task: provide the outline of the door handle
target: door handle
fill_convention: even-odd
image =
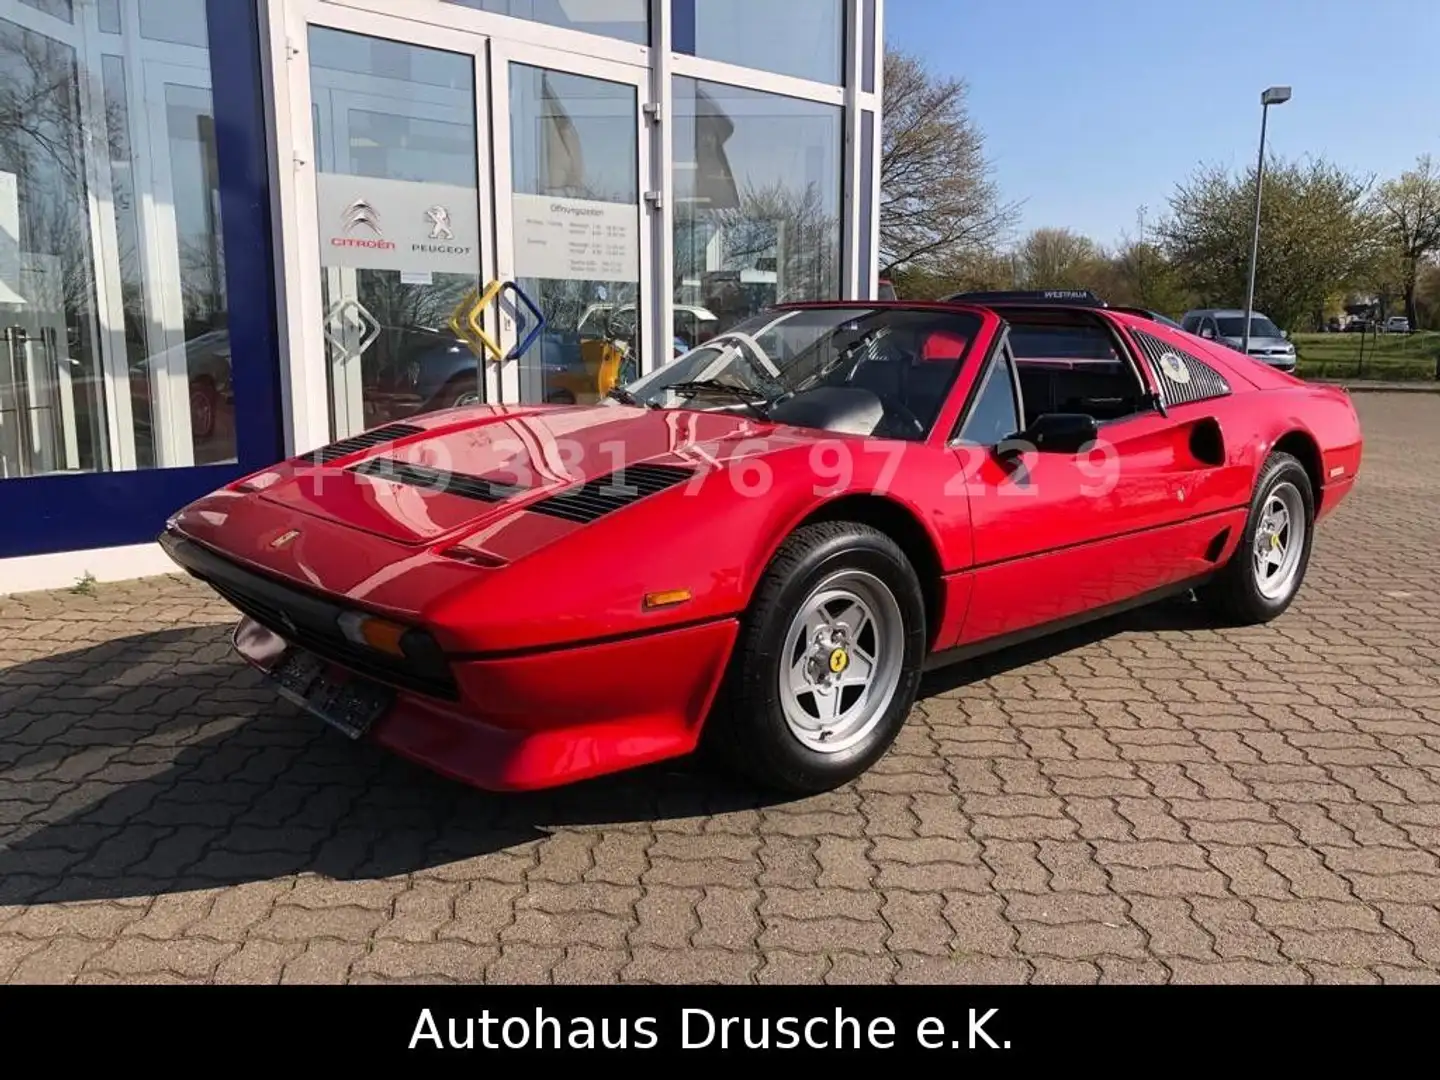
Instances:
[[[480,323],[480,319],[484,312],[499,295],[505,283],[499,279],[495,279],[482,290],[473,289],[466,293],[453,311],[449,324],[450,329],[462,339],[478,357],[484,352],[494,360],[503,361],[504,353]]]

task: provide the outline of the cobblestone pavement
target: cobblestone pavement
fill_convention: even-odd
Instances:
[[[1440,981],[1440,611],[1434,539],[1440,531],[1440,400],[1424,395],[1363,395],[1369,447],[1361,487],[1322,533],[1307,585],[1294,610],[1268,628],[1215,632],[1177,606],[1109,622],[932,681],[894,752],[858,784],[825,797],[773,806],[681,768],[660,769],[544,795],[501,798],[470,792],[326,730],[279,703],[228,651],[229,609],[179,578],[0,599],[0,981],[982,981]]]

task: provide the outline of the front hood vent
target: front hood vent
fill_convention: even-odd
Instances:
[[[594,479],[576,488],[543,499],[525,508],[530,511],[555,517],[579,524],[587,524],[634,503],[684,482],[695,474],[693,469],[655,464],[636,464],[619,471]]]
[[[325,446],[310,454],[302,455],[302,460],[319,465],[328,464],[340,459],[407,437],[423,433],[424,429],[410,424],[397,423],[381,427]]]
[[[351,467],[348,471],[398,484],[424,489],[437,494],[445,494],[487,503],[498,503],[522,493],[527,489],[513,485],[504,484],[481,477],[454,473],[429,466],[380,457],[365,460]]]

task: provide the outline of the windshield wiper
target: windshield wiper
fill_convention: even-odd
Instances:
[[[728,394],[743,403],[763,419],[769,419],[769,399],[763,393],[717,379],[701,379],[703,380],[684,381],[669,385],[666,389],[685,397],[693,397],[699,394],[711,391],[717,391]]]
[[[607,397],[626,405],[655,409],[660,408],[656,402],[643,402],[630,391],[622,386],[616,386],[607,392]]]

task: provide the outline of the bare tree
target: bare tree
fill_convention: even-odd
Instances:
[[[1412,326],[1418,325],[1417,284],[1426,259],[1433,253],[1440,252],[1440,170],[1427,154],[1418,159],[1415,168],[1380,186],[1374,198],[1374,210],[1383,223],[1398,264],[1400,286],[1403,292],[1407,316]]]
[[[905,268],[930,272],[941,262],[993,247],[1006,236],[1018,218],[1018,204],[1002,204],[985,155],[983,135],[967,113],[965,82],[931,75],[919,58],[887,48],[884,68],[880,227],[880,261],[883,276]]]

